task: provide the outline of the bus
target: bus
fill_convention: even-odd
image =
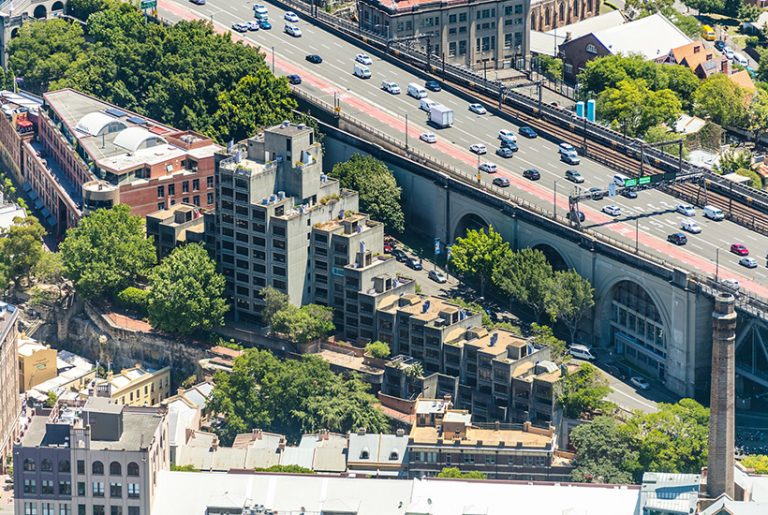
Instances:
[[[702,28],[702,38],[708,41],[715,41],[716,37],[715,31],[714,30],[711,26],[707,25],[703,25]]]

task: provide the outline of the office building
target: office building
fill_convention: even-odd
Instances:
[[[34,197],[41,221],[61,237],[67,228],[74,226],[82,215],[89,211],[122,203],[130,206],[133,214],[142,216],[182,202],[210,209],[214,204],[214,154],[219,148],[211,139],[190,131],[181,131],[119,108],[75,90],[65,89],[44,93],[44,104],[38,109],[36,137],[21,142],[21,180],[30,197]]]
[[[478,69],[510,68],[518,59],[528,56],[529,49],[530,0],[490,0],[443,2],[431,0],[418,0],[407,2],[393,2],[382,0],[358,0],[357,7],[361,28],[378,34],[391,40],[405,42],[437,58],[434,66],[444,59],[446,63]]]
[[[117,404],[135,406],[153,406],[170,396],[170,380],[171,372],[170,367],[154,370],[146,369],[137,363],[134,367],[123,369],[116,374],[109,370],[106,378],[96,378],[88,386],[86,394],[90,396],[104,397],[112,400]]]
[[[601,2],[597,0],[531,0],[530,13],[530,30],[544,32],[562,29],[563,36],[567,30],[567,26],[592,17],[599,15]]]
[[[53,410],[33,416],[21,442],[13,447],[15,515],[147,515],[152,513],[152,505],[156,496],[157,472],[169,468],[167,423],[164,412],[156,408],[142,408],[117,405],[104,398],[91,398],[80,408],[65,408],[60,404]]]
[[[18,357],[16,340],[18,336],[18,312],[15,306],[0,302],[0,471],[4,472],[6,465],[6,457],[10,456],[14,440],[17,433],[18,423],[22,408],[19,390]]]
[[[21,171],[22,161],[22,143],[26,140],[31,140],[35,135],[35,129],[37,124],[38,112],[42,105],[40,98],[30,95],[5,90],[0,92],[0,108],[4,114],[0,118],[0,151],[3,157],[3,163],[10,175],[18,184],[22,185],[25,192],[30,191],[31,185],[26,184]]]
[[[152,237],[160,260],[172,252],[176,247],[188,243],[205,243],[204,224],[204,216],[201,208],[191,204],[179,203],[146,215],[146,229],[147,235]]]
[[[57,351],[49,346],[42,344],[32,339],[26,338],[18,338],[17,342],[18,354],[20,392],[25,392],[42,383],[56,377],[57,373]]]

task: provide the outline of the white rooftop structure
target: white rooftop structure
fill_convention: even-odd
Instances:
[[[190,473],[161,471],[158,477],[157,495],[153,511],[160,513],[202,514],[224,499],[234,507],[256,504],[279,513],[302,513],[309,515],[338,511],[360,515],[508,515],[512,513],[534,513],[538,515],[633,515],[637,514],[640,491],[638,487],[570,484],[524,484],[500,481],[488,482],[431,479],[415,480],[350,478],[316,475]]]
[[[545,32],[531,31],[530,36],[530,48],[532,53],[539,54],[544,54],[554,56],[558,53],[557,47],[568,39],[569,40],[578,38],[587,34],[600,31],[625,24],[626,20],[620,11],[616,10],[602,15],[589,18],[555,29]]]
[[[58,375],[50,379],[39,384],[29,391],[28,395],[39,400],[44,401],[47,397],[48,392],[53,392],[59,397],[64,396],[67,392],[67,385],[77,384],[80,379],[85,380],[86,376],[95,375],[96,370],[94,364],[86,359],[69,351],[63,350],[57,350],[57,369]]]
[[[654,60],[667,57],[671,49],[691,43],[691,39],[687,36],[662,14],[657,13],[626,24],[602,30],[591,32],[594,36],[608,49],[614,54],[639,54],[649,60]]]
[[[82,117],[76,125],[76,129],[90,136],[99,136],[129,128],[127,124],[121,120],[117,119],[102,112],[90,112]]]
[[[437,400],[431,399],[429,400],[417,400],[416,405],[416,414],[441,414],[445,412],[447,408],[446,404],[448,404],[443,400]]]
[[[698,132],[707,124],[706,120],[695,116],[691,116],[686,114],[682,114],[675,123],[674,130],[676,133],[683,134],[693,134]]]
[[[22,208],[15,204],[11,203],[3,204],[3,200],[2,193],[0,193],[0,231],[6,231],[13,225],[13,221],[17,218],[26,218],[26,212]]]
[[[140,149],[150,148],[159,145],[167,143],[165,139],[152,133],[143,127],[134,126],[123,129],[115,138],[114,141],[115,146],[121,147],[131,152],[135,152]],[[90,113],[93,114],[101,114],[99,113]]]

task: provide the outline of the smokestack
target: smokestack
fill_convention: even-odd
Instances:
[[[715,309],[713,313],[713,334],[710,409],[707,481],[707,493],[710,498],[716,498],[725,493],[732,499],[734,498],[734,451],[735,429],[734,419],[735,411],[735,332],[737,320],[734,298],[731,294],[718,294],[715,300]]]

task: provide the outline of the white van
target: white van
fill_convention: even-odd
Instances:
[[[420,85],[416,83],[409,83],[407,89],[407,94],[417,99],[421,99],[427,97],[428,93],[426,89]]]
[[[733,54],[732,60],[736,63],[740,65],[745,67],[749,65],[749,62],[746,57],[739,53],[735,52]]]
[[[613,177],[613,182],[618,186],[625,186],[625,181],[629,178],[621,174],[615,174]]]
[[[572,344],[568,350],[571,356],[580,359],[590,361],[595,359],[595,356],[591,352],[589,348],[583,345],[577,344]]]
[[[424,111],[428,113],[430,112],[432,106],[437,105],[438,105],[438,102],[434,100],[427,98],[423,98],[420,100],[420,104],[419,108]]]
[[[368,79],[371,77],[371,73],[370,69],[366,66],[359,63],[355,63],[353,71],[354,75],[360,78],[364,79]]]
[[[714,206],[708,205],[703,208],[704,215],[705,217],[715,221],[720,221],[724,220],[724,214],[722,210]]]
[[[571,145],[567,143],[560,143],[559,148],[559,153],[562,155],[572,155],[577,154],[577,152],[575,148]]]

